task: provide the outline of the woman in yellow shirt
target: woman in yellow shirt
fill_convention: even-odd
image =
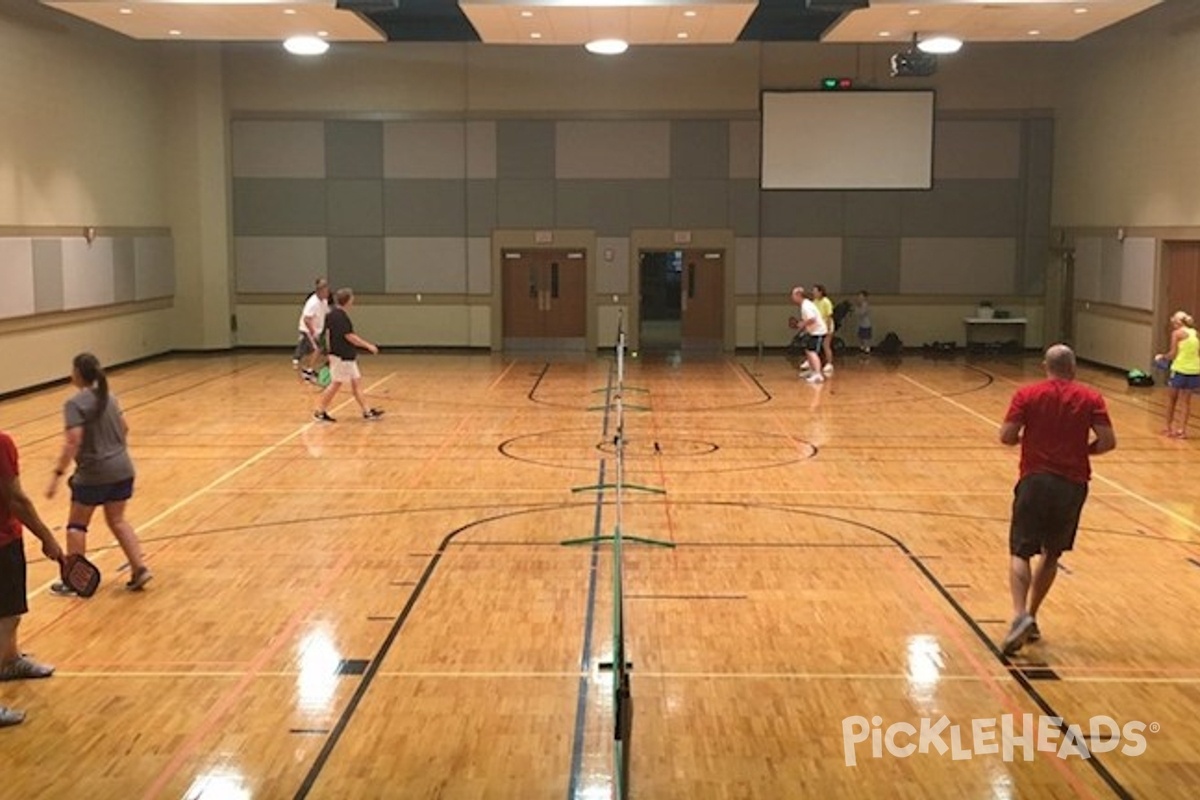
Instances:
[[[1169,352],[1156,355],[1156,360],[1166,360],[1170,362],[1170,372],[1165,434],[1175,438],[1186,438],[1190,409],[1191,395],[1200,388],[1200,343],[1192,316],[1183,311],[1177,311],[1171,317],[1170,323],[1172,328]],[[1182,409],[1182,417],[1178,427],[1173,427],[1177,404]]]

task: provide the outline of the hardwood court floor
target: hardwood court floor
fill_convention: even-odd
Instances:
[[[1006,530],[1017,454],[995,442],[1013,388],[1038,376],[1038,360],[845,359],[823,387],[801,383],[781,356],[627,362],[621,504],[617,504],[612,358],[392,354],[364,359],[365,387],[387,417],[364,423],[343,394],[333,426],[310,423],[311,389],[297,382],[283,354],[242,353],[156,360],[112,372],[111,383],[129,418],[139,483],[130,508],[157,577],[141,595],[123,591],[122,557],[98,518],[89,541],[106,583],[90,601],[49,596],[53,572],[29,538],[31,609],[21,629],[24,649],[59,667],[52,680],[0,684],[0,703],[26,709],[26,724],[0,731],[0,796],[19,798],[488,798],[607,799],[613,786],[611,676],[599,666],[612,658],[612,561],[608,548],[562,547],[561,540],[621,532],[673,542],[674,550],[627,544],[624,564],[627,655],[633,666],[632,796],[639,798],[1190,798],[1200,784],[1200,518],[1194,474],[1200,430],[1185,442],[1160,437],[1163,390],[1128,390],[1120,376],[1086,369],[1081,377],[1108,395],[1120,449],[1099,460],[1080,534],[1040,620],[1045,638],[1008,663],[995,648],[1008,623]],[[0,402],[0,426],[19,442],[24,481],[51,525],[64,521],[65,501],[40,498],[59,442],[63,386]],[[1006,715],[1061,716],[1084,731],[1095,717],[1146,725],[1141,755],[1097,729],[1092,759],[1041,752],[989,753]],[[873,757],[869,726],[940,724],[958,726],[957,759],[949,729],[914,755]],[[844,728],[867,738],[846,747]]]

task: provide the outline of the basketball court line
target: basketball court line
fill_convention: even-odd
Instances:
[[[1121,494],[1137,501],[1195,531],[1200,533],[1200,524],[1132,490],[1094,470],[1092,477],[1105,483]],[[970,415],[985,422],[998,430],[1001,424],[987,417],[904,374],[899,374],[899,377],[939,399],[952,405]],[[1198,541],[1191,537],[1179,539],[1167,536],[1163,537],[1177,542],[1194,544]]]

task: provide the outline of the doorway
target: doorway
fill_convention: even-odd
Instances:
[[[643,250],[639,252],[639,343],[642,350],[703,350],[720,351],[723,346],[724,302],[724,251],[715,249],[687,249],[683,250]]]
[[[537,349],[584,350],[586,341],[586,251],[581,249],[506,249],[501,251],[502,267],[502,335],[504,349]]]

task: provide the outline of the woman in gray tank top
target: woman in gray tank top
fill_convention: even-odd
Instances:
[[[107,524],[125,555],[132,571],[125,588],[140,591],[153,576],[144,561],[138,538],[133,527],[125,518],[126,503],[132,497],[135,471],[126,446],[128,427],[116,397],[110,395],[106,375],[95,355],[82,352],[73,359],[72,383],[78,390],[64,405],[65,441],[46,495],[53,497],[66,470],[74,461],[75,469],[68,482],[71,490],[71,504],[67,529],[67,554],[85,554],[88,527],[96,508],[102,505]],[[73,590],[61,583],[51,585],[51,593],[65,596],[73,595]]]

